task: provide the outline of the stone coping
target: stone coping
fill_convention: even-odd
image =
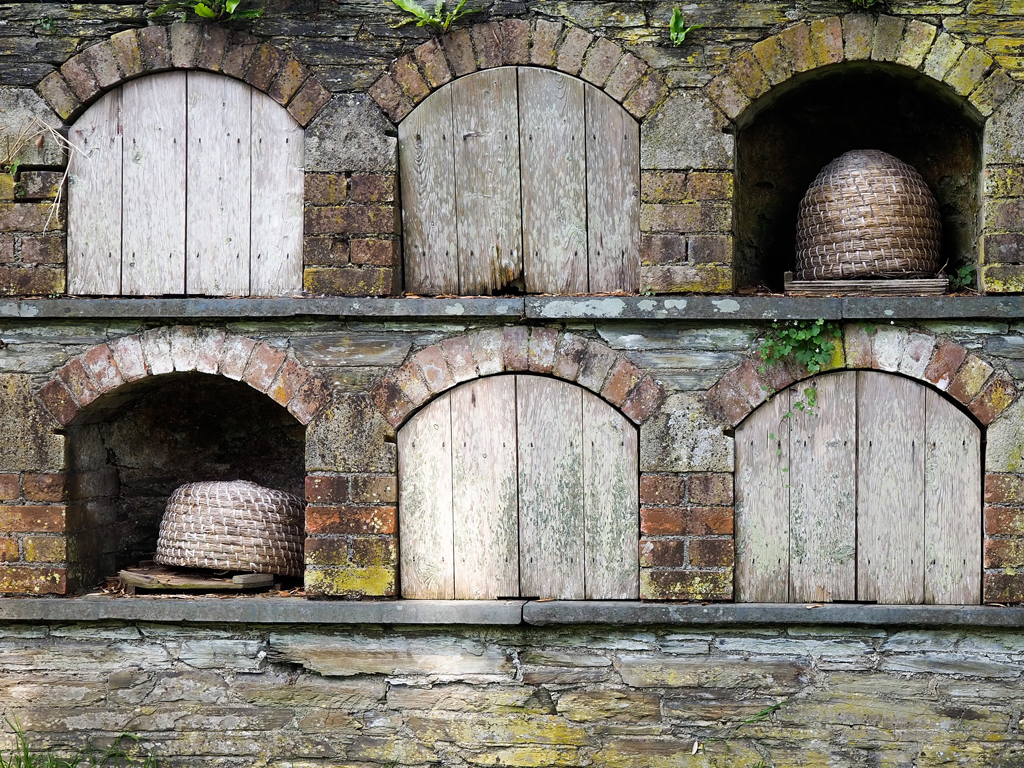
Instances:
[[[909,606],[862,604],[676,604],[627,601],[620,602],[499,600],[495,601],[338,601],[253,597],[219,598],[123,597],[94,596],[73,598],[0,598],[0,621],[82,622],[112,620],[156,622],[347,625],[533,625],[537,626],[588,625],[762,626],[839,625],[911,627],[973,627],[1024,628],[1024,607],[980,606]]]
[[[283,318],[305,316],[351,318],[476,318],[550,320],[758,320],[793,319],[863,320],[1017,319],[1024,315],[1024,296],[874,297],[822,298],[722,296],[656,297],[596,296],[592,297],[460,298],[288,298],[242,299],[218,298],[46,299],[0,300],[0,319],[114,319],[118,318],[161,319]]]

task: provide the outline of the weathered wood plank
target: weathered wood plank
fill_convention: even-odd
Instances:
[[[145,77],[125,83],[122,87],[121,121],[123,136],[122,293],[128,295],[185,294],[186,185],[186,72],[172,72]]]
[[[559,72],[531,67],[521,67],[518,72],[519,84],[519,132],[521,168],[523,234],[523,265],[526,290],[530,293],[578,294],[587,292],[587,163],[584,89],[582,81]]]
[[[790,482],[789,478],[790,456],[789,422],[782,417],[788,411],[790,402],[786,392],[777,395],[758,408],[737,428],[735,438],[737,471],[735,481],[736,600],[742,602],[785,602],[789,601],[790,513]]]
[[[406,288],[409,292],[428,295],[455,294],[459,292],[459,255],[455,206],[456,196],[452,112],[452,88],[446,87],[435,92],[399,124],[399,150]]]
[[[925,387],[912,380],[873,371],[860,371],[858,375],[857,552],[857,600],[884,603],[922,603],[924,596],[924,542]]]
[[[976,425],[940,394],[932,390],[926,390],[926,419],[927,454],[925,469],[925,602],[932,604],[979,604],[981,599],[982,491],[980,445],[980,431]]]
[[[454,138],[460,293],[464,295],[481,295],[490,294],[520,278],[522,274],[522,224],[516,70],[512,68],[497,68],[457,79],[452,84]]]
[[[517,521],[516,424],[515,380],[511,377],[489,377],[464,385],[452,391],[453,501],[455,569],[455,599],[489,599],[517,596],[519,592],[519,555]]]
[[[791,387],[789,392],[792,415],[790,419],[790,602],[819,602],[855,599],[856,569],[856,452],[857,372],[843,372],[824,375]],[[798,401],[808,401],[805,389],[815,388],[818,406],[809,411],[793,408]]]
[[[304,153],[303,130],[283,107],[262,92],[251,90],[251,195],[250,294],[256,296],[280,296],[301,292],[303,267],[302,250],[303,229]]]
[[[639,291],[640,198],[639,125],[618,103],[589,83],[586,87],[588,240],[589,244],[589,292],[594,293],[622,291],[633,294]]]
[[[583,392],[583,479],[585,534],[585,599],[639,599],[638,548],[639,542],[638,430],[609,405],[589,392]]]
[[[68,183],[68,291],[72,294],[117,295],[121,292],[122,136],[120,129],[121,89],[115,89],[105,95],[85,112],[69,130],[69,140],[78,151],[72,154]]]
[[[188,72],[188,165],[187,216],[187,292],[191,295],[215,295],[244,296],[249,295],[250,207],[251,87],[236,80],[206,72]]]
[[[398,433],[399,489],[399,526],[401,589],[402,597],[412,599],[455,599],[454,566],[452,435],[451,402],[450,393],[438,398],[417,414]]]
[[[517,381],[517,410],[519,445],[519,495],[520,579],[521,595],[541,598],[584,599],[584,539],[582,417],[582,389],[558,380],[532,376],[518,376]]]

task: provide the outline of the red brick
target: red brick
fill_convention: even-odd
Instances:
[[[66,568],[46,568],[9,565],[0,567],[0,593],[21,594],[65,594],[67,587],[67,581]]]
[[[123,385],[124,381],[111,350],[105,343],[89,349],[82,357],[83,364],[101,393],[109,392]]]
[[[42,264],[63,265],[66,261],[66,237],[60,236],[22,236],[21,241],[21,261],[28,264]]]
[[[307,476],[305,482],[305,499],[311,504],[330,505],[348,501],[349,481],[348,476],[332,475],[330,476]]]
[[[197,24],[179,23],[169,25],[168,32],[171,54],[171,65],[176,68],[189,69],[194,68],[200,41],[200,28]]]
[[[38,91],[47,104],[65,121],[69,119],[80,109],[82,105],[60,73],[56,71],[46,76],[39,84]]]
[[[410,53],[397,58],[391,65],[390,71],[394,80],[405,94],[415,103],[419,103],[431,93],[431,88],[422,75],[414,59]]]
[[[20,475],[16,473],[0,473],[0,501],[10,501],[19,499],[21,497],[20,480]]]
[[[393,122],[398,123],[412,111],[413,103],[403,92],[399,86],[389,74],[384,74],[370,87],[369,94],[385,113]]]
[[[689,542],[689,550],[690,562],[693,566],[702,567],[733,567],[735,559],[733,539],[696,539]]]
[[[642,264],[649,265],[684,264],[687,260],[687,239],[684,235],[670,234],[642,234],[640,247]]]
[[[5,231],[30,232],[42,232],[47,229],[64,229],[63,207],[54,214],[50,203],[26,202],[16,203],[0,203],[0,230]]]
[[[984,568],[1015,568],[1024,565],[1024,539],[986,539],[984,543]]]
[[[452,80],[452,74],[441,47],[436,39],[431,39],[414,49],[413,54],[421,69],[427,81],[432,88],[437,88]]]
[[[412,361],[419,366],[424,381],[431,392],[436,394],[454,386],[455,382],[439,345],[433,345],[422,350],[413,356]]]
[[[649,377],[645,377],[632,389],[622,406],[622,412],[636,424],[641,424],[664,402],[665,394],[662,386]]]
[[[202,373],[213,374],[219,373],[219,364],[227,334],[223,329],[206,329],[198,332],[196,337],[195,352],[195,370]]]
[[[287,354],[282,350],[265,343],[260,343],[254,349],[242,377],[244,382],[261,392],[267,392],[284,362]]]
[[[1001,413],[1015,401],[1017,394],[1014,380],[1004,374],[1000,374],[994,379],[989,384],[975,400],[970,404],[969,409],[983,424],[988,425]]]
[[[511,326],[503,329],[503,341],[502,346],[505,371],[529,371],[528,342],[528,329],[520,326]]]
[[[85,407],[95,400],[100,394],[86,371],[82,362],[79,358],[73,358],[57,371],[57,375],[74,397],[79,407]]]
[[[136,30],[130,29],[113,35],[110,39],[111,47],[119,69],[125,79],[143,74],[144,68]]]
[[[220,70],[225,74],[235,78],[242,79],[248,69],[259,43],[257,39],[247,34],[234,32],[228,44]]]
[[[331,390],[322,380],[315,376],[311,376],[300,388],[296,394],[288,404],[287,409],[302,425],[307,425],[313,418],[331,399]]]
[[[349,539],[322,539],[306,538],[304,548],[305,563],[309,565],[330,566],[341,566],[349,564]]]
[[[547,374],[552,372],[555,360],[555,355],[558,333],[555,329],[547,328],[533,328],[530,332],[528,347],[529,368],[532,372]]]
[[[268,95],[282,105],[287,105],[309,77],[311,72],[293,57],[289,56],[285,60],[280,70],[268,89]]]
[[[1016,573],[1009,574],[985,573],[984,578],[983,603],[996,603],[1011,604],[1024,602],[1024,574]]]
[[[726,375],[725,379],[732,388],[746,399],[747,403],[753,408],[765,400],[769,392],[768,386],[762,379],[757,369],[758,361],[748,358]]]
[[[676,506],[681,504],[685,499],[685,483],[686,475],[678,474],[669,474],[661,475],[642,473],[640,480],[640,501],[641,505]]]
[[[232,334],[228,334],[225,339],[219,363],[219,370],[222,375],[233,380],[241,380],[253,351],[256,346],[256,342],[248,337]]]
[[[468,338],[464,336],[460,336],[443,341],[442,345],[449,367],[456,384],[476,378],[478,374],[471,345]]]
[[[39,397],[47,409],[62,426],[66,426],[77,415],[78,407],[72,395],[59,379],[52,379],[39,390]]]
[[[349,241],[333,236],[315,236],[303,238],[303,261],[305,266],[343,267],[350,263],[349,248]]]
[[[58,533],[66,531],[66,507],[60,506],[5,505],[0,507],[0,531],[7,532],[42,532]]]
[[[686,566],[685,553],[685,544],[683,540],[646,540],[639,543],[639,560],[640,566],[645,567],[657,566],[662,567],[675,567],[680,568]]]
[[[471,35],[476,53],[479,68],[484,69],[496,67],[502,65],[501,36],[501,28],[497,22],[488,22],[474,25],[471,29]]]
[[[385,417],[392,426],[398,427],[417,406],[408,395],[394,379],[386,378],[375,387],[371,394],[377,408]]]
[[[392,504],[398,502],[397,491],[398,485],[396,476],[356,475],[350,476],[350,498],[353,503],[360,504]]]
[[[956,373],[966,356],[966,350],[958,344],[948,339],[943,338],[939,340],[937,348],[925,373],[925,379],[934,384],[941,390],[947,390]]]
[[[629,393],[644,376],[641,370],[625,359],[620,359],[612,369],[601,395],[607,400],[617,406],[621,406],[625,401]]]
[[[37,266],[10,266],[0,268],[0,295],[17,296],[33,296],[52,297],[63,294],[65,289],[65,272],[63,268],[56,268]]]
[[[579,76],[599,87],[603,86],[613,70],[623,56],[623,51],[619,46],[606,38],[599,38],[592,47]]]
[[[260,46],[255,51],[244,80],[251,85],[259,90],[266,92],[279,72],[284,62],[284,55],[279,49],[269,43],[265,43]]]
[[[646,63],[631,53],[627,53],[616,66],[605,85],[604,91],[615,100],[621,102],[646,72],[648,68]]]
[[[810,41],[810,27],[806,24],[798,24],[783,31],[779,36],[780,42],[793,63],[794,72],[803,72],[816,68],[816,63],[813,48]]]
[[[318,295],[343,296],[389,296],[393,290],[393,270],[389,268],[355,266],[345,268],[315,267],[305,268],[303,278],[305,290]]]
[[[448,59],[456,76],[466,75],[477,70],[476,60],[470,33],[466,28],[458,28],[441,37],[441,42]]]
[[[18,540],[10,538],[0,538],[0,563],[9,562],[14,562],[20,560],[20,556]]]
[[[38,501],[57,502],[64,501],[66,497],[66,479],[64,473],[25,473],[23,480],[23,488],[24,498],[29,501]]]
[[[734,513],[732,507],[650,507],[641,510],[641,530],[645,535],[672,536],[717,535],[733,534],[734,530]]]
[[[337,206],[309,207],[305,209],[305,233],[310,234],[391,234],[395,231],[396,213],[393,205],[350,204]]]
[[[396,177],[392,175],[364,174],[353,174],[349,182],[349,196],[353,201],[367,203],[393,202],[395,198]]]
[[[732,599],[732,573],[728,571],[683,571],[679,570],[649,571],[641,572],[641,600],[672,600],[707,601]]]
[[[0,263],[8,264],[14,261],[14,239],[12,235],[0,235]]]
[[[374,536],[372,537],[360,537],[351,540],[351,563],[358,567],[395,567],[398,563],[398,550],[396,536]]]
[[[687,259],[690,263],[697,264],[713,263],[726,264],[732,263],[733,251],[733,238],[728,235],[692,235],[687,237]]]
[[[343,174],[323,173],[305,173],[304,199],[306,203],[317,206],[334,205],[342,203],[348,199],[348,180]]]
[[[564,37],[558,51],[556,58],[556,66],[558,70],[575,76],[579,74],[582,67],[584,56],[594,39],[593,35],[578,27],[572,27]]]
[[[986,507],[984,512],[985,528],[985,534],[990,536],[995,535],[1003,535],[1024,536],[1024,509],[1019,509],[1003,507]]]
[[[558,342],[552,375],[566,380],[573,381],[577,379],[584,354],[587,347],[587,340],[582,337],[567,333],[562,335]]]
[[[161,26],[151,26],[137,31],[137,35],[144,71],[153,72],[171,68],[170,52],[167,35],[166,28]]]
[[[985,479],[985,502],[998,504],[1007,503],[1015,504],[1024,502],[1024,476],[1012,474],[986,474]]]
[[[110,349],[122,379],[127,382],[138,380],[147,376],[147,372],[141,342],[138,336],[134,335],[119,338],[110,343]]]
[[[524,20],[516,19],[507,19],[501,23],[500,40],[501,38],[502,63],[506,65],[525,64],[529,63],[529,51],[530,23]]]
[[[216,25],[205,25],[202,30],[195,62],[197,68],[210,71],[221,71],[224,58],[229,46],[230,32],[223,27]]]
[[[396,532],[397,522],[397,512],[395,507],[382,506],[376,507],[357,507],[345,505],[336,506],[308,506],[306,510],[306,530],[308,534],[392,534]]]
[[[580,364],[580,369],[576,381],[582,386],[596,393],[601,392],[612,368],[619,358],[616,353],[603,344],[592,340],[588,342],[587,347]]]
[[[538,19],[536,22],[531,49],[530,60],[532,64],[544,67],[555,67],[555,47],[562,33],[563,27],[561,23]]]
[[[32,536],[24,539],[22,544],[25,562],[46,563],[63,563],[68,559],[67,540],[66,536]]]
[[[99,93],[101,89],[97,82],[84,55],[80,54],[71,58],[60,67],[60,72],[78,100],[84,103],[90,100]]]
[[[845,55],[842,34],[842,26],[840,18],[836,17],[816,20],[811,23],[811,43],[814,50],[816,61],[819,66],[843,62]]]
[[[662,203],[685,202],[690,200],[686,187],[687,172],[678,171],[644,171],[641,177],[641,200],[645,203]]]
[[[722,380],[713,386],[705,395],[705,399],[709,406],[729,423],[734,426],[738,424],[750,414],[752,408],[746,398],[734,389],[727,380]]]
[[[281,367],[274,381],[267,392],[273,400],[283,406],[287,406],[300,389],[313,374],[294,360],[288,359]]]
[[[970,355],[959,369],[948,389],[949,394],[964,404],[970,403],[983,389],[993,371],[993,367],[975,355]]]
[[[693,474],[688,478],[689,499],[692,503],[702,505],[731,505],[733,501],[733,474]]]
[[[660,77],[652,74],[630,93],[622,105],[635,117],[642,120],[662,98],[664,91],[664,84]]]

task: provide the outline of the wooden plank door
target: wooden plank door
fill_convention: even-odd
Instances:
[[[817,602],[855,599],[856,570],[857,372],[841,372],[817,377],[790,388],[790,440],[789,562],[790,601]],[[807,388],[815,388],[817,407],[802,410],[796,407],[797,402],[807,402]]]
[[[250,294],[254,296],[281,296],[302,290],[303,264],[302,258],[304,174],[304,134],[301,126],[268,95],[249,88],[251,96],[250,156],[251,160],[250,239]]]
[[[639,292],[640,198],[640,147],[639,125],[619,104],[595,87],[586,84],[586,129],[587,217],[589,252],[589,293],[622,291],[634,293]]]
[[[584,515],[585,599],[639,599],[639,579],[638,556],[639,526],[638,431],[626,418],[590,392],[582,391],[582,404]]]
[[[145,77],[125,83],[122,87],[121,122],[123,132],[122,293],[128,295],[185,294],[186,177],[186,72],[172,72]]]
[[[924,602],[931,604],[979,604],[981,599],[982,526],[980,430],[971,420],[937,392],[926,390],[926,441],[924,517],[925,521],[924,561],[925,567]]]
[[[456,186],[455,194],[458,234],[459,292],[464,295],[483,295],[490,294],[520,278],[523,270],[517,84],[516,68],[497,68],[458,79],[451,84],[455,149],[454,153]]]
[[[78,151],[71,154],[68,187],[68,219],[74,225],[68,227],[68,292],[72,294],[117,295],[121,293],[122,173],[122,136],[120,126],[121,90],[117,89],[106,94],[84,114],[69,130],[69,140]]]
[[[399,485],[401,594],[406,599],[451,599],[455,597],[454,562],[451,395],[443,395],[421,410],[398,434]]]
[[[521,166],[524,272],[526,290],[530,293],[579,294],[587,292],[587,162],[584,89],[583,82],[559,72],[530,67],[519,68],[519,134]]]
[[[204,72],[188,72],[188,134],[187,221],[187,290],[188,294],[242,296],[249,296],[250,210],[251,88],[223,76]]]
[[[925,468],[925,388],[913,380],[873,371],[860,371],[858,376],[857,553],[857,600],[916,605],[924,600]]]
[[[519,595],[519,552],[517,510],[518,482],[516,468],[517,446],[516,423],[516,380],[512,377],[503,376],[480,379],[452,390],[453,502],[454,536],[455,596],[459,599],[490,599]]]
[[[751,414],[736,430],[735,521],[735,547],[736,551],[735,584],[736,599],[740,602],[788,602],[790,592],[789,576],[790,570],[790,427],[785,415],[790,409],[789,392],[782,392],[773,397]]]

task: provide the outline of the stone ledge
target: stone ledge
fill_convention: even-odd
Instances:
[[[802,319],[851,320],[960,319],[965,320],[1018,319],[1024,315],[1024,296],[930,297],[873,297],[823,298],[722,296],[658,297],[615,296],[573,297],[508,298],[475,297],[447,299],[433,298],[294,298],[240,299],[214,298],[52,299],[0,300],[0,318],[40,319],[153,318],[183,320],[231,318],[276,318],[310,316],[390,318],[477,318],[549,320],[769,320]]]
[[[610,625],[670,625],[705,626],[742,625],[746,626],[833,625],[940,627],[973,626],[1015,628],[1024,627],[1024,608],[1010,608],[991,606],[959,606],[848,604],[761,604],[750,603],[686,604],[615,602],[553,601],[549,602],[528,602],[523,607],[523,623],[540,626],[593,624]]]
[[[137,597],[127,598],[93,597],[50,599],[28,598],[0,598],[0,621],[91,621],[114,620],[160,622],[288,624],[471,625],[517,625],[521,623],[523,601],[319,601],[296,598],[265,598],[261,597],[169,599],[165,597]]]

